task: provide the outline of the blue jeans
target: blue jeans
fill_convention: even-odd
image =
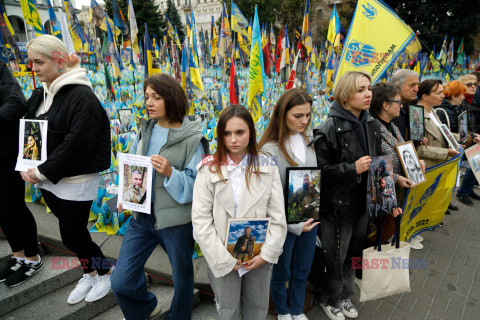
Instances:
[[[475,185],[476,178],[471,168],[467,168],[460,187],[457,191],[457,196],[467,196],[471,194],[474,188],[474,183]]]
[[[124,315],[127,320],[142,319],[148,319],[157,304],[157,300],[154,294],[147,290],[144,272],[145,263],[157,245],[160,244],[167,254],[169,258],[173,273],[174,294],[167,319],[191,319],[193,299],[194,277],[192,257],[194,248],[194,243],[191,223],[158,230],[155,230],[155,216],[139,213],[139,218],[131,220],[123,240],[115,270],[111,278],[112,290]]]
[[[304,304],[307,279],[309,275],[315,252],[317,226],[310,231],[301,233],[300,237],[288,231],[282,253],[277,264],[273,268],[272,279],[270,287],[271,294],[275,307],[275,311],[279,314],[286,314],[299,315],[303,313],[303,308]],[[289,284],[289,288],[287,292],[286,285],[287,280]]]

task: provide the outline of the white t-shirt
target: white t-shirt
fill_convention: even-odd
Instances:
[[[288,149],[292,152],[295,157],[297,158],[304,164],[306,160],[306,153],[304,141],[303,136],[299,133],[295,133],[297,134],[291,135],[288,137],[286,145]]]

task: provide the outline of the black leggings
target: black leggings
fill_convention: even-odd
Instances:
[[[84,273],[89,273],[96,270],[100,276],[108,273],[111,265],[105,266],[104,261],[105,257],[97,244],[93,241],[87,228],[87,225],[92,201],[73,201],[61,199],[56,196],[51,192],[41,189],[44,200],[53,213],[59,220],[60,231],[63,244],[77,255],[83,267],[82,268]]]
[[[30,257],[36,256],[39,252],[37,237],[37,229],[35,220],[32,214],[25,204],[25,183],[21,177],[19,172],[14,171],[16,162],[16,158],[8,157],[11,159],[0,161],[0,226],[13,252],[18,252],[24,250],[25,256]]]

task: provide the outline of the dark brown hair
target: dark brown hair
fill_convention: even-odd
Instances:
[[[374,117],[378,118],[382,110],[383,104],[385,102],[389,102],[396,97],[395,96],[401,92],[400,87],[390,82],[379,82],[372,87],[372,99],[371,104],[369,109],[369,113]]]
[[[144,94],[148,86],[164,99],[165,111],[168,122],[172,123],[174,122],[178,122],[182,123],[184,118],[187,114],[188,106],[187,98],[185,92],[177,80],[168,74],[163,73],[153,75],[144,80]]]
[[[438,86],[442,85],[442,80],[430,79],[429,80],[425,80],[421,82],[418,89],[417,96],[418,100],[422,100],[423,94],[430,95],[430,93],[438,88]]]
[[[228,151],[224,142],[226,122],[235,117],[239,118],[245,121],[249,129],[250,138],[249,136],[248,150],[249,156],[247,160],[248,162],[245,178],[247,184],[247,188],[249,187],[249,183],[252,173],[258,174],[258,168],[257,164],[258,154],[258,147],[256,139],[256,132],[253,119],[247,108],[241,105],[231,105],[223,110],[219,118],[216,129],[217,131],[217,148],[214,157],[216,160],[212,166],[210,166],[210,171],[219,175],[222,179],[224,178],[221,172],[220,167],[227,164],[226,162]]]
[[[288,154],[285,145],[285,143],[288,137],[288,131],[286,123],[286,116],[289,110],[294,107],[308,103],[312,108],[313,101],[311,97],[304,91],[297,88],[293,88],[286,91],[281,95],[276,104],[271,115],[269,123],[264,133],[259,142],[259,148],[260,148],[270,141],[274,141],[278,143],[281,152],[290,165],[294,166],[298,166]],[[308,139],[306,136],[304,131],[302,134],[308,145]],[[306,127],[310,126],[310,120]]]

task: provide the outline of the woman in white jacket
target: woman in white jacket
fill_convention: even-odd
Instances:
[[[214,155],[204,159],[198,167],[198,172],[194,188],[192,213],[193,233],[208,263],[208,275],[214,293],[220,320],[235,319],[265,319],[268,311],[269,291],[273,264],[278,262],[286,235],[286,225],[283,192],[276,162],[264,155],[259,156],[253,119],[245,107],[235,104],[225,109],[219,119],[217,127],[217,150]],[[259,255],[244,263],[231,255],[224,246],[229,218],[260,218],[271,217],[270,227]],[[243,266],[249,272],[240,277],[237,271]]]

